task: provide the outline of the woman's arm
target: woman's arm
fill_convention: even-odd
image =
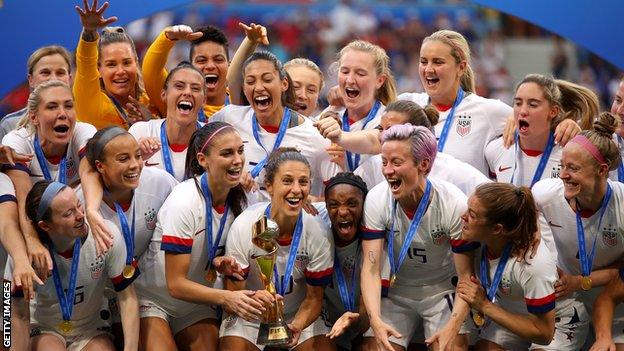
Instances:
[[[582,275],[570,275],[558,268],[557,269],[560,278],[555,282],[555,291],[557,299],[568,296],[574,292],[582,290],[581,283],[582,279]],[[617,268],[613,267],[608,267],[601,269],[592,271],[590,275],[591,283],[591,287],[594,288],[606,285],[610,282],[613,276],[617,274]]]
[[[321,310],[324,291],[324,286],[315,286],[307,284],[306,287],[306,295],[295,315],[294,319],[289,323],[289,327],[293,333],[293,337],[289,345],[292,347],[296,346],[299,340],[300,332],[311,324],[319,317]]]
[[[103,198],[103,184],[100,175],[96,170],[92,168],[85,156],[84,157],[80,160],[79,171],[85,204],[86,216],[96,243],[96,252],[99,255],[107,251],[113,245],[113,237],[104,221],[100,212],[100,208]]]
[[[239,27],[244,30],[246,36],[241,43],[231,61],[227,74],[227,80],[230,93],[230,98],[233,105],[241,105],[242,103],[240,96],[242,89],[242,69],[244,61],[254,52],[258,45],[258,44],[269,45],[266,27],[252,23],[248,26],[242,23],[239,23]]]
[[[597,298],[594,304],[593,311],[593,322],[596,335],[596,340],[590,351],[608,350],[615,349],[612,336],[612,326],[615,307],[624,300],[624,283],[619,274],[615,274],[610,282]]]
[[[321,116],[319,120],[314,123],[321,135],[349,151],[364,154],[378,154],[381,152],[380,131],[376,129],[372,129],[352,132],[343,132],[338,121],[332,117],[325,117]]]
[[[124,351],[137,350],[138,348],[139,332],[139,313],[138,302],[134,287],[132,284],[123,290],[117,293],[118,297],[121,318],[124,338]]]

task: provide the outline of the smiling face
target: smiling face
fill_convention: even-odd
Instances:
[[[552,121],[558,113],[558,109],[556,105],[551,105],[545,97],[542,87],[535,83],[531,82],[527,82],[520,85],[517,90],[515,95],[513,108],[514,112],[514,117],[517,123],[520,138],[535,136],[541,136],[550,132],[550,125]]]
[[[71,238],[84,237],[88,232],[88,226],[85,220],[84,207],[76,195],[75,191],[71,187],[66,187],[55,196],[50,205],[51,215],[49,221],[39,222],[40,227],[50,234]]]
[[[466,68],[466,62],[464,61],[457,63],[455,58],[451,54],[451,46],[435,40],[424,41],[421,47],[420,56],[419,73],[422,85],[434,104],[452,104],[455,98],[460,83],[460,79]]]
[[[390,187],[391,192],[394,198],[400,201],[409,199],[425,181],[429,162],[428,160],[424,160],[417,165],[413,158],[410,145],[408,141],[400,140],[385,141],[382,145],[382,163],[383,167],[382,171]]]
[[[33,89],[40,84],[49,80],[59,80],[69,85],[70,83],[70,68],[64,58],[59,54],[54,54],[50,55],[44,56],[34,65],[32,74],[28,74],[28,79],[30,88]]]
[[[227,71],[229,67],[229,63],[227,59],[227,54],[224,46],[218,43],[210,41],[205,41],[195,46],[193,50],[192,64],[203,73],[205,78],[206,98],[211,99],[216,98],[218,94],[223,94],[225,90]]]
[[[104,84],[106,91],[119,99],[125,100],[129,96],[134,94],[136,83],[138,79],[138,70],[136,57],[129,43],[121,42],[115,42],[107,45],[101,48],[101,56],[99,59],[99,72]]]
[[[97,170],[101,175],[105,185],[111,192],[135,189],[139,186],[139,179],[143,166],[143,162],[139,145],[135,138],[129,134],[123,134],[114,138],[106,144],[102,156],[102,160],[96,160],[95,163]]]
[[[199,111],[203,108],[205,96],[204,95],[204,86],[203,77],[196,71],[192,69],[179,69],[172,73],[174,76],[170,78],[165,89],[162,91],[161,96],[167,104],[167,118],[171,118],[175,121],[179,122],[194,123],[197,119]]]
[[[199,152],[196,157],[199,163],[209,174],[211,184],[217,184],[229,188],[237,186],[240,182],[245,161],[244,146],[243,142],[239,134],[232,129],[227,131],[221,132],[211,140],[207,156]]]
[[[570,141],[564,148],[560,162],[561,168],[560,177],[564,185],[564,197],[569,200],[577,197],[592,198],[594,194],[598,193],[599,186],[605,179],[607,172],[606,165],[602,171],[592,157],[583,147],[578,144]]]
[[[281,100],[281,96],[288,88],[288,82],[286,78],[280,79],[279,74],[272,62],[260,58],[249,63],[244,71],[244,84],[243,88],[245,96],[250,103],[256,114],[257,118],[262,120],[277,116],[283,107]]]
[[[76,121],[76,116],[74,108],[74,100],[71,92],[67,87],[59,86],[55,86],[43,90],[40,95],[40,102],[36,112],[30,116],[32,124],[36,127],[37,133],[42,144],[49,143],[53,145],[67,145],[73,133]]]
[[[310,176],[311,178],[310,168],[304,163],[297,161],[284,161],[278,168],[271,183],[267,181],[265,184],[267,190],[271,197],[272,213],[279,213],[292,218],[298,216],[303,205],[309,194],[310,188]]]
[[[321,78],[318,73],[307,67],[300,65],[296,65],[288,68],[287,71],[293,81],[293,85],[296,97],[296,102],[295,106],[297,112],[305,116],[312,116],[315,111],[316,111],[322,82]]]
[[[347,109],[356,111],[368,108],[374,103],[377,90],[382,86],[386,78],[384,75],[378,75],[375,65],[375,59],[373,55],[369,53],[357,50],[349,50],[344,53],[340,59],[338,78],[338,83],[345,106]]]
[[[620,118],[620,124],[618,130],[615,132],[622,137],[624,137],[624,81],[621,81],[618,86],[613,102],[611,106],[610,112]]]
[[[361,190],[354,186],[347,184],[337,184],[331,188],[328,192],[325,200],[328,213],[330,220],[335,242],[337,246],[346,246],[355,240],[361,220],[363,212],[364,196]]]
[[[485,242],[492,233],[493,226],[489,224],[486,218],[486,209],[478,198],[473,193],[468,200],[468,209],[461,217],[463,223],[461,240],[481,242]]]

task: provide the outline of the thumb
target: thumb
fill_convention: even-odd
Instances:
[[[437,333],[435,334],[429,338],[425,339],[425,344],[428,345],[429,345],[439,340],[439,334]]]
[[[203,34],[202,32],[196,32],[189,34],[187,37],[188,40],[195,40],[200,38],[204,35]]]
[[[390,335],[400,339],[401,337],[402,339],[402,335],[392,327],[390,327],[389,326],[388,331]]]

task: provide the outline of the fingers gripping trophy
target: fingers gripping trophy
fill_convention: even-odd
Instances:
[[[260,345],[277,346],[283,346],[288,344],[292,337],[291,333],[283,317],[283,300],[277,300],[276,295],[276,289],[273,281],[274,277],[277,247],[276,239],[279,233],[279,229],[276,222],[263,215],[259,220],[255,222],[253,228],[252,242],[256,249],[252,256],[255,260],[261,273],[261,279],[266,289],[274,298],[275,303],[267,305],[261,321],[256,343]]]

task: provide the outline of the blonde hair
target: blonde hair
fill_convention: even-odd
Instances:
[[[355,50],[371,54],[374,59],[374,64],[377,75],[384,75],[386,78],[382,86],[375,93],[376,98],[386,105],[396,100],[397,93],[396,82],[394,77],[390,69],[390,60],[385,50],[379,46],[363,40],[356,40],[351,42],[341,49],[337,56],[337,61],[333,64],[339,67],[341,58],[350,50]]]
[[[461,63],[462,61],[466,61],[466,68],[463,74],[460,78],[460,84],[463,90],[467,92],[475,93],[475,86],[474,73],[471,66],[471,57],[470,48],[468,43],[463,35],[455,31],[449,30],[439,30],[424,39],[423,43],[430,41],[438,41],[445,44],[451,48],[451,55],[457,64]]]
[[[132,53],[133,53],[137,68],[137,77],[135,85],[135,98],[139,99],[141,95],[145,92],[144,83],[142,75],[142,71],[135,46],[135,45],[132,39],[125,31],[123,27],[105,27],[102,31],[98,46],[98,67],[100,66],[101,52],[102,48],[110,44],[117,43],[127,43],[131,48]],[[105,88],[102,80],[100,77],[100,84],[103,91]]]
[[[32,75],[34,71],[34,68],[39,61],[44,57],[53,55],[58,54],[64,59],[67,64],[68,73],[72,72],[71,71],[71,56],[67,49],[61,46],[55,45],[50,46],[46,46],[39,48],[31,54],[27,62],[28,75]]]
[[[616,169],[621,161],[619,149],[613,138],[613,133],[618,129],[620,122],[618,118],[609,112],[602,112],[593,124],[593,129],[583,130],[580,134],[585,136],[598,150],[607,162],[609,167],[609,170],[612,171]]]
[[[309,69],[313,71],[318,74],[320,80],[319,91],[323,88],[324,84],[324,77],[323,73],[316,63],[308,59],[304,58],[294,58],[284,64],[284,68],[287,72],[289,68],[294,67],[304,67]]]
[[[19,121],[16,127],[18,129],[24,127],[30,131],[34,133],[35,129],[30,120],[30,116],[36,114],[37,111],[41,102],[41,96],[43,92],[51,88],[60,87],[64,88],[71,93],[73,98],[72,91],[68,84],[59,80],[50,80],[42,83],[33,89],[28,98],[27,104],[26,106],[27,112]]]
[[[594,92],[587,88],[565,80],[555,79],[549,76],[538,74],[528,74],[521,82],[517,84],[515,91],[524,83],[534,83],[541,87],[545,98],[550,104],[558,107],[559,111],[557,115],[553,120],[551,124],[551,129],[553,129],[562,121],[566,119],[571,119],[578,122],[582,129],[591,129],[594,117],[599,113],[599,103],[597,95]]]

